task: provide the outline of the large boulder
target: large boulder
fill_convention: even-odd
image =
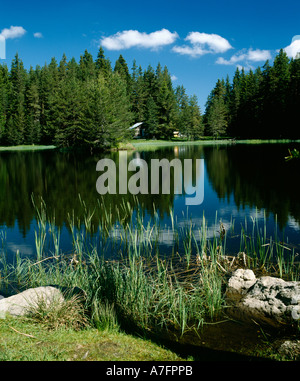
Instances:
[[[52,303],[63,303],[64,297],[62,293],[58,288],[50,286],[31,288],[24,291],[15,295],[5,298],[0,299],[0,318],[5,318],[7,314],[14,316],[23,316],[27,314],[31,311],[36,307],[42,302],[45,306],[49,306]]]
[[[253,320],[262,323],[266,323],[275,326],[294,323],[300,318],[300,282],[294,281],[284,281],[283,279],[267,276],[256,278],[252,270],[237,269],[229,280],[226,295],[231,308],[229,308],[229,313],[235,317],[240,319],[249,321]]]

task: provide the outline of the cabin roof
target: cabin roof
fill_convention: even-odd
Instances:
[[[134,126],[129,127],[130,130],[136,128],[142,124],[143,124],[143,122],[139,122],[133,125]]]

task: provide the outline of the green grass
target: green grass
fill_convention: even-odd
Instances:
[[[242,139],[240,140],[236,140],[236,143],[241,144],[275,144],[290,143],[294,142],[299,143],[300,141],[300,140],[284,139]]]
[[[278,139],[250,139],[232,140],[232,138],[226,138],[214,139],[211,137],[203,137],[203,139],[194,141],[189,141],[181,139],[166,140],[154,140],[138,139],[130,141],[131,145],[137,149],[149,150],[153,150],[164,147],[168,147],[186,145],[215,145],[238,144],[263,144],[290,143],[295,142],[299,143],[300,140]]]
[[[104,330],[99,330],[95,328],[89,328],[78,331],[67,329],[50,330],[45,327],[22,318],[8,319],[0,320],[0,361],[181,361],[185,360],[171,351],[164,348],[150,341],[120,332]]]
[[[0,147],[0,152],[5,151],[31,151],[42,150],[55,149],[56,147],[52,145],[21,145],[17,146],[4,146]]]
[[[185,145],[205,145],[226,144],[230,144],[233,142],[232,141],[228,139],[212,140],[202,139],[204,140],[188,141],[182,140],[180,139],[176,140],[174,139],[169,141],[165,140],[153,140],[140,139],[136,140],[131,140],[130,143],[137,149],[149,150],[153,150],[164,147],[180,146]]]

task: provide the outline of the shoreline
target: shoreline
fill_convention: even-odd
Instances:
[[[120,150],[125,150],[146,149],[161,148],[170,146],[199,145],[215,145],[238,144],[281,144],[300,143],[300,139],[243,139],[237,140],[230,138],[224,138],[222,139],[205,139],[192,141],[178,140],[157,140],[135,139],[129,140],[125,142],[120,143],[118,147],[114,147],[109,149],[109,151]],[[19,145],[17,146],[0,146],[0,152],[11,151],[30,151],[49,150],[58,149],[59,147],[52,145]]]
[[[6,146],[0,146],[0,152],[11,151],[30,151],[45,150],[56,149],[57,147],[53,145],[22,145],[18,146],[10,146],[4,147]]]

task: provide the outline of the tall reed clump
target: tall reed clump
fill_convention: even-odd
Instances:
[[[121,262],[106,262],[99,266],[94,266],[95,277],[98,281],[96,293],[97,299],[114,305],[117,316],[122,325],[128,327],[133,325],[147,331],[155,331],[165,329],[171,329],[183,333],[189,329],[202,326],[206,318],[215,318],[217,310],[214,306],[209,305],[215,301],[208,297],[210,293],[202,287],[205,282],[200,278],[192,285],[177,279],[176,274],[164,261],[157,259],[156,263],[147,263],[143,258],[133,258]],[[208,304],[214,312],[208,317]]]
[[[267,224],[265,212],[263,218],[263,222],[260,226],[257,216],[251,218],[252,228],[245,219],[245,224],[241,228],[240,251],[246,253],[245,261],[246,261],[245,265],[253,269],[291,280],[298,280],[300,273],[300,265],[299,260],[297,261],[298,254],[293,246],[288,244],[288,238],[286,242],[284,232],[279,236],[277,220],[275,216],[275,225],[273,235],[267,235]]]

